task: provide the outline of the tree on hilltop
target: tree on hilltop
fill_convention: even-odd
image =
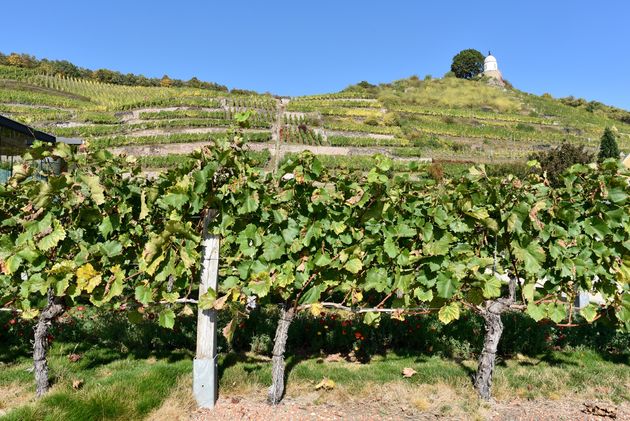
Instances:
[[[471,79],[483,72],[483,66],[485,57],[478,50],[472,49],[467,49],[459,52],[453,59],[451,70],[457,78]]]
[[[611,128],[607,127],[604,132],[601,138],[599,151],[598,156],[598,162],[601,162],[608,158],[619,158],[620,152],[616,140],[616,136]]]

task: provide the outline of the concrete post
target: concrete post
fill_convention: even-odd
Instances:
[[[217,318],[216,310],[198,310],[196,356],[193,363],[193,393],[199,407],[213,409],[218,396],[217,391]],[[212,217],[210,211],[204,220],[204,230],[202,246],[202,254],[201,277],[199,291],[200,297],[210,289],[217,290],[219,257],[219,248],[220,244],[218,236],[206,234],[209,222]]]

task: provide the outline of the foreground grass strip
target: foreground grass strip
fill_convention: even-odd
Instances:
[[[187,354],[175,353],[172,359],[134,358],[114,349],[92,348],[84,351],[80,360],[73,364],[66,356],[76,348],[70,343],[55,346],[51,365],[55,382],[50,394],[38,402],[34,400],[32,374],[27,371],[30,364],[26,358],[4,366],[0,372],[1,414],[6,413],[2,420],[112,420],[160,419],[163,415],[184,415],[193,405],[190,393],[192,362]],[[331,391],[320,391],[315,403],[325,403],[330,400],[365,399],[380,396],[384,399],[409,404],[421,411],[431,411],[453,416],[479,411],[481,407],[470,382],[470,375],[476,366],[476,361],[447,359],[419,354],[404,355],[390,354],[373,357],[368,365],[344,361],[326,363],[325,358],[291,356],[288,360],[289,378],[287,395],[296,398],[314,393],[314,386],[325,377],[335,381],[336,387]],[[600,399],[618,403],[630,400],[630,368],[628,356],[601,355],[592,351],[551,352],[534,358],[519,356],[499,363],[495,379],[497,400],[506,402],[516,399]],[[245,395],[247,399],[263,399],[259,396],[271,382],[270,358],[251,354],[231,354],[219,356],[220,392],[222,396]],[[418,371],[413,377],[404,380],[400,373],[406,366]],[[71,387],[74,380],[83,380],[82,388],[76,390]],[[439,396],[449,396],[448,402]]]
[[[53,358],[51,364],[55,380],[53,388],[49,394],[39,401],[34,401],[31,389],[25,395],[30,398],[30,403],[10,410],[2,420],[85,420],[118,419],[141,419],[160,406],[169,395],[181,376],[190,374],[192,367],[191,360],[170,361],[151,358],[145,359],[121,358],[120,354],[113,352],[90,351],[86,353],[78,363],[70,363],[66,356],[58,355]],[[20,384],[33,385],[32,375],[26,371],[24,362],[10,367],[0,380],[2,384],[9,379],[20,378]],[[72,384],[76,381],[82,381],[81,387],[75,390]]]

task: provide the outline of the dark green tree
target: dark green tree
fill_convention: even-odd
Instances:
[[[599,151],[598,156],[598,162],[601,162],[608,158],[619,158],[620,152],[616,141],[616,137],[614,133],[611,129],[607,127],[604,132],[601,138]]]
[[[467,49],[459,52],[453,59],[451,70],[457,78],[471,79],[483,72],[484,56],[478,50],[472,49]]]

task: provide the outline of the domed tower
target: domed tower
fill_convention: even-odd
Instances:
[[[496,58],[489,52],[487,56],[484,61],[484,73],[483,71],[484,76],[488,77],[492,82],[501,86],[504,86],[504,82],[501,73],[498,68],[498,64]]]

